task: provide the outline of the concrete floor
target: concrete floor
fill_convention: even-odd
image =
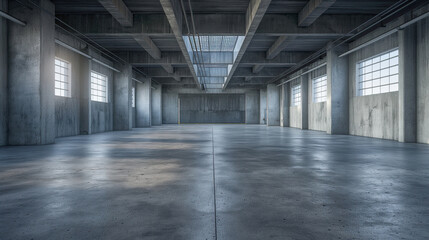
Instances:
[[[187,239],[348,239],[429,239],[429,146],[350,136],[331,136],[321,132],[254,125],[166,125],[145,129],[136,129],[130,132],[115,132],[58,139],[56,145],[0,148],[0,239]]]

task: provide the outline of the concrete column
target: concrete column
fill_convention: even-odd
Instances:
[[[132,79],[132,67],[129,63],[124,65],[118,67],[119,72],[115,72],[113,82],[113,130],[119,131],[128,130],[132,129],[132,112],[131,101]]]
[[[7,20],[3,18],[0,18],[0,78],[0,146],[7,145],[7,117],[8,113],[7,108],[8,108],[7,101],[7,90],[8,92],[7,85]],[[8,12],[7,3],[9,2],[6,0],[0,0],[0,10]]]
[[[304,74],[306,75],[301,76],[301,122],[302,120],[301,128],[307,130],[308,128],[308,110],[309,100],[308,102],[309,91],[308,87],[309,83],[309,74]]]
[[[151,125],[151,105],[152,107],[151,100],[152,100],[151,93],[151,78],[146,78],[143,83],[137,83],[136,86],[136,127],[139,128],[146,127],[150,127]]]
[[[414,24],[404,29],[400,30],[398,34],[399,46],[399,111],[398,115],[399,131],[398,140],[401,142],[416,142],[417,138],[417,70],[416,66],[417,56],[417,38],[416,25]]]
[[[259,103],[260,99],[259,92],[258,90],[249,90],[249,91],[245,93],[245,123],[248,124],[259,124],[259,120],[260,112],[259,114],[260,108]]]
[[[40,0],[41,9],[37,8],[30,9],[13,2],[10,8],[10,14],[26,22],[28,25],[24,27],[17,24],[9,24],[8,32],[9,52],[8,92],[9,114],[9,133],[8,140],[10,145],[21,145],[44,144],[54,143],[55,139],[55,113],[54,90],[54,69],[55,47],[54,39],[55,29],[55,18],[54,20],[55,9],[54,4],[48,0]]]
[[[280,126],[280,89],[274,84],[268,84],[267,87],[267,126]]]
[[[265,125],[267,122],[267,90],[265,89],[260,89],[260,124],[261,124]]]
[[[90,94],[91,86],[91,77],[92,61],[86,57],[80,56],[80,87],[79,91],[80,111],[80,134],[91,134],[91,128],[92,130],[91,123],[91,98]]]
[[[290,102],[289,83],[288,83],[281,85],[281,90],[280,109],[280,126],[285,127],[289,127],[290,125],[290,112],[289,110]]]
[[[162,125],[162,85],[157,85],[154,90],[153,88],[151,93],[152,97],[151,102],[151,123],[153,126],[156,125]]]
[[[327,51],[327,126],[327,134],[349,134],[349,101],[348,66],[348,56],[340,58],[339,55],[347,49],[337,48],[335,49],[331,49]]]

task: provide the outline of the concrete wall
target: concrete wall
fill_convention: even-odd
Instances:
[[[7,22],[4,18],[0,18],[0,53],[1,51],[0,58],[0,146],[7,145]],[[0,0],[0,10],[7,11],[7,6],[8,0]]]
[[[260,92],[260,111],[260,124],[266,125],[267,121],[267,90],[265,89],[261,89]]]
[[[132,127],[132,120],[131,97],[132,71],[132,67],[129,63],[118,67],[120,72],[114,72],[113,87],[113,129],[118,131],[123,130],[130,130]]]
[[[429,18],[427,18],[417,23],[417,142],[429,144]]]
[[[398,140],[398,92],[380,94],[365,96],[357,96],[356,91],[356,64],[360,61],[370,57],[387,51],[398,46],[398,38],[397,34],[394,34],[369,46],[349,55],[349,98],[350,116],[349,130],[351,135],[355,135],[379,138]]]
[[[251,90],[245,93],[245,122],[247,124],[259,124],[259,120],[260,112],[259,114],[260,108],[259,103],[260,99],[259,92],[258,90]]]
[[[60,137],[78,135],[80,130],[80,104],[79,100],[80,84],[80,71],[81,73],[80,64],[81,56],[69,50],[57,45],[55,51],[55,56],[70,63],[71,69],[71,97],[63,97],[55,96],[55,109],[56,137]]]
[[[179,94],[180,104],[180,123],[245,123],[245,94]]]
[[[309,104],[308,109],[308,127],[310,130],[325,131],[327,130],[327,115],[326,102],[319,102],[317,103],[313,101],[313,79],[317,78],[321,76],[326,75],[326,66],[321,68],[317,69],[309,74],[308,95],[308,100]]]
[[[99,73],[106,75],[108,78],[108,102],[106,103],[101,102],[91,101],[91,125],[92,133],[97,133],[109,131],[113,131],[113,71],[97,63],[93,62],[92,65],[92,70]]]
[[[178,122],[178,93],[177,89],[173,89],[166,86],[163,86],[162,95],[162,123],[165,124],[177,124]]]
[[[280,92],[281,88],[278,87],[274,84],[268,84],[267,87],[267,125],[270,126],[280,126]]]
[[[8,42],[10,43],[8,49],[9,62],[8,73],[8,101],[9,105],[8,138],[8,144],[13,145],[46,144],[54,143],[55,139],[55,115],[54,92],[54,65],[55,49],[54,36],[55,32],[54,5],[48,0],[40,0],[42,10],[37,8],[29,9],[21,6],[15,2],[9,8],[10,14],[28,23],[25,28],[17,24],[10,24],[8,30]]]
[[[152,93],[151,95],[152,99],[151,103],[152,105],[151,109],[152,113],[151,115],[152,119],[152,125],[161,125],[162,123],[162,85],[158,85],[154,87],[156,88],[154,89],[152,89]]]

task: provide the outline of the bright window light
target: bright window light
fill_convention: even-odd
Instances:
[[[325,102],[327,99],[327,76],[325,75],[323,76],[321,76],[312,80],[313,99],[313,102],[317,103],[318,102]]]
[[[388,52],[377,55],[368,59],[362,61],[357,64],[357,96],[363,96],[398,91],[399,73],[399,53],[397,48]]]
[[[292,106],[299,106],[301,103],[301,83],[298,81],[295,82],[295,83],[291,85],[291,102]]]
[[[107,92],[108,94],[108,79],[106,75],[92,71],[91,74],[91,99],[92,101],[103,102],[107,103],[108,101]]]
[[[132,106],[134,109],[135,105],[135,87],[132,87],[132,92],[131,90],[132,98]]]
[[[71,97],[71,86],[70,82],[71,74],[71,64],[65,61],[58,58],[55,58],[55,94],[56,96],[67,97]]]

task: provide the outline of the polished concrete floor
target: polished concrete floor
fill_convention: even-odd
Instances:
[[[321,132],[254,125],[166,125],[159,127],[122,132],[115,132],[58,139],[55,145],[0,148],[0,239],[198,239],[429,239],[429,145],[400,143],[392,141],[350,136],[331,136]]]

